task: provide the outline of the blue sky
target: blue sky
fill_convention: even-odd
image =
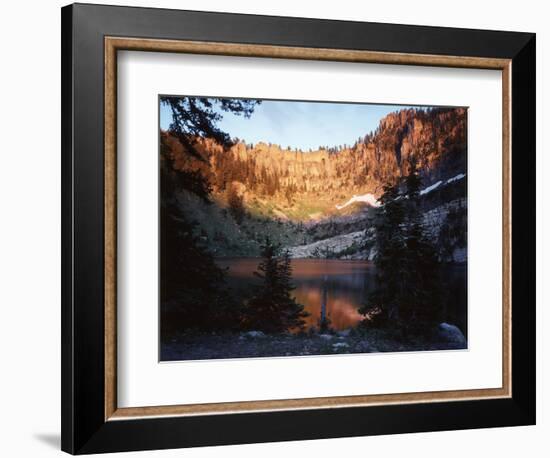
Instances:
[[[320,146],[352,145],[358,137],[362,137],[376,129],[381,118],[392,112],[411,107],[400,105],[386,105],[318,102],[279,101],[264,100],[256,109],[249,119],[222,111],[223,118],[218,125],[233,138],[237,137],[249,143],[255,144],[261,142],[278,144],[285,148],[289,146],[307,151],[309,149],[315,150]],[[160,128],[166,130],[171,122],[171,115],[168,107],[161,104],[160,119]]]

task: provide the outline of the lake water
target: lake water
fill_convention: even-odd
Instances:
[[[307,327],[317,327],[321,315],[322,305],[324,302],[326,312],[333,328],[340,330],[356,325],[363,317],[356,311],[362,305],[369,290],[375,288],[375,268],[372,262],[368,261],[309,259],[293,259],[292,263],[293,271],[293,282],[296,287],[293,293],[297,301],[305,306],[310,315],[306,320]],[[445,321],[458,325],[466,335],[466,266],[461,266],[445,267],[444,276],[450,294],[445,313]],[[225,258],[216,260],[221,267],[227,268],[228,282],[234,289],[245,289],[258,281],[252,273],[257,270],[260,259],[254,258]]]

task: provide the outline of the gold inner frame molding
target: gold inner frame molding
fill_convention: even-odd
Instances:
[[[105,37],[104,42],[104,207],[105,227],[104,232],[105,352],[104,409],[106,421],[125,420],[149,417],[203,415],[283,410],[330,408],[428,402],[471,400],[511,397],[511,311],[511,91],[511,60],[505,59],[378,52],[357,50],[329,49],[171,40],[111,37]],[[117,256],[116,252],[117,240],[117,144],[117,54],[119,50],[272,58],[369,63],[489,69],[502,71],[502,226],[503,234],[502,257],[502,309],[503,317],[502,340],[502,384],[500,388],[370,395],[363,395],[273,400],[119,408],[117,402],[117,283],[116,274]]]

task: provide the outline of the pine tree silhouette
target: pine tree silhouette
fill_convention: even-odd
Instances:
[[[257,287],[254,295],[250,300],[248,306],[248,324],[250,328],[268,333],[280,333],[288,330],[301,329],[305,326],[304,318],[309,315],[301,304],[297,303],[290,293],[295,289],[292,283],[292,269],[290,256],[287,250],[281,252],[279,247],[266,238],[261,248],[262,260],[258,266],[258,270],[254,274],[261,282]]]
[[[160,103],[169,107],[172,115],[172,121],[169,127],[170,132],[174,134],[187,151],[198,159],[204,160],[195,147],[197,137],[211,138],[221,145],[228,147],[239,139],[231,139],[230,135],[219,128],[217,124],[222,118],[220,111],[250,117],[256,107],[262,101],[250,99],[234,99],[199,97],[182,97],[164,96],[160,98]]]
[[[212,187],[204,172],[197,170],[183,170],[176,168],[168,146],[161,135],[160,222],[160,252],[161,338],[165,340],[175,333],[186,330],[207,331],[235,331],[242,327],[242,307],[229,290],[225,281],[225,272],[216,265],[213,258],[195,234],[195,223],[189,220],[178,204],[177,194],[185,189],[207,203],[211,203],[210,197]],[[169,106],[172,113],[172,122],[169,129],[178,139],[188,154],[206,163],[197,147],[196,137],[212,138],[224,146],[230,146],[232,141],[228,134],[217,128],[217,122],[222,119],[219,110],[249,117],[259,101],[190,97],[161,97],[161,103]],[[209,170],[210,164],[204,164],[203,169]]]
[[[416,161],[413,156],[409,162],[409,172],[406,177],[384,186],[384,192],[380,199],[381,206],[375,222],[376,244],[377,252],[374,259],[376,270],[376,289],[368,296],[365,305],[358,311],[366,316],[365,323],[376,324],[400,329],[404,336],[414,333],[429,331],[440,317],[444,299],[440,271],[440,265],[433,242],[426,236],[423,226],[419,198],[422,181],[417,169]]]
[[[246,211],[245,210],[243,198],[238,192],[235,185],[231,184],[227,189],[227,201],[230,213],[237,224],[241,224],[245,216]]]

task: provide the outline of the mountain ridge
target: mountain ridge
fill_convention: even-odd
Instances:
[[[173,169],[201,174],[211,189],[210,198],[214,205],[209,205],[189,191],[181,191],[178,198],[180,207],[198,226],[205,243],[216,256],[256,256],[266,235],[284,247],[295,248],[342,235],[356,233],[369,227],[384,185],[396,181],[408,173],[408,159],[414,154],[422,179],[422,205],[425,212],[466,195],[467,110],[463,108],[438,108],[428,110],[406,109],[392,113],[382,118],[376,130],[356,140],[354,144],[320,149],[309,152],[294,150],[267,143],[247,144],[237,139],[232,146],[224,147],[207,138],[195,138],[195,154],[190,154],[171,132],[160,131],[161,155],[168,155]],[[339,242],[348,255],[360,246],[355,242],[351,248]],[[319,256],[331,255],[324,247]],[[295,253],[311,252],[298,249]]]
[[[167,132],[161,132],[161,140],[168,148],[174,160],[174,167],[184,170],[193,169],[200,170],[212,186],[215,193],[221,194],[234,183],[239,183],[239,190],[244,196],[247,205],[253,196],[265,197],[273,201],[287,200],[289,204],[300,197],[313,198],[330,196],[331,204],[327,208],[343,203],[355,195],[371,193],[375,197],[379,197],[383,185],[407,173],[408,158],[414,154],[426,184],[466,172],[466,108],[439,108],[430,110],[406,109],[392,113],[382,118],[376,131],[356,140],[354,144],[308,151],[284,149],[277,145],[261,142],[251,146],[239,140],[231,147],[225,148],[208,139],[196,139],[195,146],[205,161],[200,161],[188,154],[176,138]]]

